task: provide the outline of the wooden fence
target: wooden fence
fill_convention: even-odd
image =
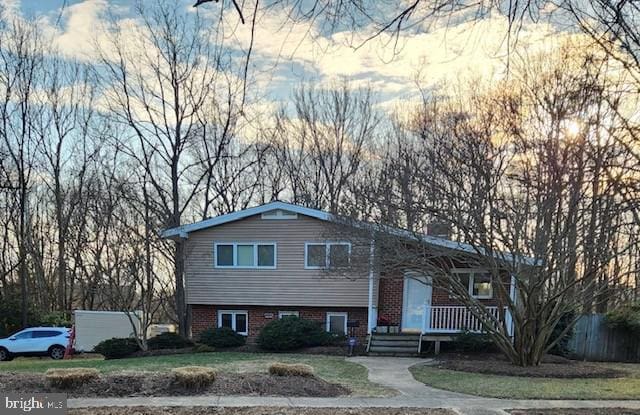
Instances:
[[[631,336],[624,331],[611,329],[606,325],[604,315],[600,314],[594,314],[581,316],[575,327],[574,334],[569,342],[568,347],[574,358],[591,361],[640,362],[640,341],[639,337]]]

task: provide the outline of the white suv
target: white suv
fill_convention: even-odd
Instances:
[[[53,359],[62,359],[69,341],[70,333],[70,329],[62,327],[34,327],[25,329],[14,334],[8,338],[0,339],[0,361],[10,360],[14,357],[19,356],[49,356]]]

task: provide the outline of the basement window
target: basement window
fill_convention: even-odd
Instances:
[[[224,327],[229,328],[241,335],[248,335],[248,312],[243,310],[244,311],[230,310],[221,310],[218,314],[218,327]]]
[[[327,315],[326,326],[326,330],[331,333],[339,335],[347,335],[347,326],[348,314],[345,312],[328,312]]]

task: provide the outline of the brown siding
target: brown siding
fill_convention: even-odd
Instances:
[[[186,291],[188,304],[263,305],[294,306],[362,307],[368,306],[368,276],[365,269],[358,267],[349,275],[328,275],[323,271],[305,269],[305,242],[341,239],[329,237],[327,225],[322,221],[301,215],[296,220],[263,220],[259,214],[242,220],[191,233],[187,240],[186,265]],[[226,269],[214,268],[214,242],[275,242],[277,246],[277,269]],[[360,255],[355,244],[353,250],[353,256]]]

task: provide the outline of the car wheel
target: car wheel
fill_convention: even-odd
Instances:
[[[49,355],[52,359],[57,360],[63,359],[64,357],[65,352],[65,348],[61,346],[52,346],[49,350]]]
[[[10,354],[6,349],[2,348],[0,348],[0,361],[8,361],[12,360],[12,358]]]

